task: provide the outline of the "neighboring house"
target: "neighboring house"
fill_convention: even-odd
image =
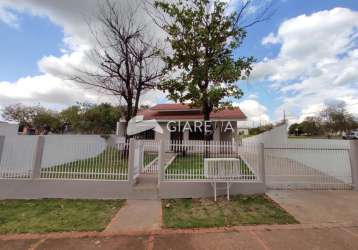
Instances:
[[[0,121],[0,135],[6,135],[4,136],[13,135],[17,135],[18,133],[19,125],[17,124],[12,124],[5,122]]]
[[[155,119],[159,124],[163,131],[163,133],[161,133],[152,129],[141,133],[137,135],[137,138],[153,140],[203,140],[204,136],[203,129],[199,129],[200,122],[203,122],[203,115],[200,108],[195,108],[185,104],[159,104],[151,108],[139,111],[137,116],[143,116],[144,120],[151,120]],[[214,125],[214,128],[212,128],[211,139],[219,141],[231,141],[238,133],[238,121],[246,121],[247,119],[244,113],[241,111],[239,107],[229,109],[228,108],[211,113],[211,120]],[[117,134],[124,136],[124,121],[120,121],[119,128]]]

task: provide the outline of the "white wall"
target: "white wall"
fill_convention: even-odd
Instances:
[[[99,135],[49,135],[45,137],[45,143],[43,156],[42,163],[42,167],[48,167],[78,160],[90,158],[96,156],[105,150],[107,144],[105,139],[100,137]]]
[[[14,174],[19,173],[29,173],[32,167],[32,161],[34,153],[34,150],[36,142],[36,136],[19,135],[15,135],[9,136],[8,134],[5,138],[3,150],[1,154],[0,167],[0,177],[2,173],[10,173]]]
[[[349,147],[350,149],[349,141],[341,140],[319,139],[288,139],[288,147],[292,149],[286,151],[282,156],[298,161],[307,166],[311,167],[345,182],[348,183],[352,181],[350,177],[351,175],[351,171],[349,155]],[[304,150],[299,148],[306,148]]]
[[[107,143],[105,139],[97,135],[46,135],[42,162],[42,167],[50,167],[56,165],[83,159],[94,157],[105,150]],[[37,140],[37,136],[16,135],[14,136],[6,136],[5,139],[4,148],[0,162],[0,174],[5,172],[18,173],[26,173],[31,170],[35,146]]]
[[[4,122],[0,122],[0,135],[6,135],[4,136],[13,135],[17,135],[18,133],[19,125],[17,124],[11,124]]]
[[[266,147],[270,146],[287,144],[287,126],[288,125],[284,124],[282,125],[274,128],[258,135],[246,138],[243,139],[243,143],[254,143],[252,144],[264,143]]]
[[[286,125],[282,125],[259,135],[243,139],[243,143],[253,144],[260,143],[264,143],[265,149],[265,154],[271,156],[280,158],[293,160],[306,166],[320,171],[347,183],[351,182],[350,174],[351,170],[348,150],[349,148],[349,141],[324,139],[288,139],[287,134],[287,129]],[[288,164],[288,161],[280,161],[284,164]],[[293,172],[290,174],[294,175],[296,173]],[[269,149],[271,148],[277,148],[275,149]]]

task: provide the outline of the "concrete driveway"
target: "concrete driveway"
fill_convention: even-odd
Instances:
[[[358,192],[352,191],[318,191],[306,190],[308,191],[300,190],[270,190],[267,194],[271,198],[278,203],[298,220],[302,223],[342,223],[346,222],[353,223],[358,223]]]

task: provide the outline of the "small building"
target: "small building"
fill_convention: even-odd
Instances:
[[[204,140],[204,132],[207,130],[211,140],[220,141],[230,141],[238,135],[238,122],[247,120],[246,115],[241,111],[239,107],[227,108],[221,110],[213,111],[210,116],[210,122],[205,123],[203,115],[200,108],[191,107],[187,104],[159,104],[151,108],[139,111],[137,117],[142,116],[143,121],[148,121],[155,122],[159,128],[152,127],[136,135],[137,138],[151,140]],[[124,136],[124,121],[120,121],[116,134]],[[128,125],[132,128],[135,124]]]
[[[8,136],[11,135],[16,135],[18,134],[19,126],[18,124],[13,124],[1,121],[0,122],[0,135]]]

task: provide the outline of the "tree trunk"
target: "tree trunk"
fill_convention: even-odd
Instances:
[[[211,108],[207,101],[205,101],[202,110],[204,118],[204,142],[205,146],[204,157],[206,158],[210,156],[210,137],[211,133],[205,128],[208,126],[206,126],[210,121],[210,114],[212,110],[212,106]]]

